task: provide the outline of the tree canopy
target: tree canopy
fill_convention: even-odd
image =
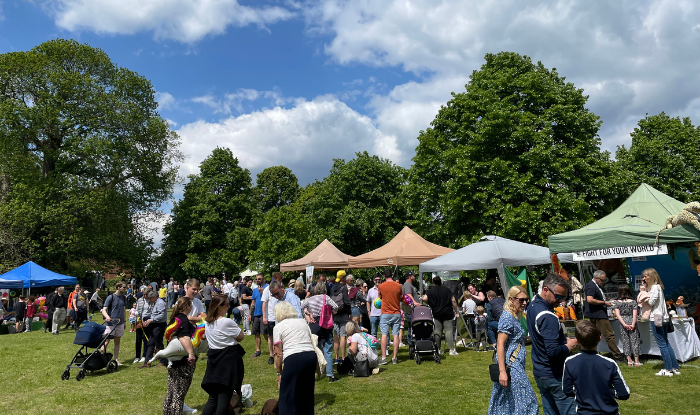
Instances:
[[[170,129],[168,123],[156,112],[155,91],[147,79],[132,71],[118,66],[101,50],[70,40],[59,39],[46,42],[29,51],[0,54],[0,226],[11,238],[0,239],[0,243],[13,243],[12,252],[18,252],[54,269],[66,271],[71,263],[115,261],[129,267],[143,267],[147,261],[151,244],[137,218],[145,214],[157,215],[160,204],[171,195],[181,155],[178,149],[180,139]]]
[[[628,150],[624,145],[617,148],[616,157],[619,167],[626,175],[627,187],[630,191],[645,182],[666,194],[686,203],[700,200],[700,189],[698,185],[700,181],[700,131],[694,126],[689,118],[671,117],[662,112],[658,115],[648,116],[638,122],[638,125],[631,134],[632,142]]]
[[[273,166],[265,169],[256,175],[256,182],[255,189],[260,202],[260,208],[264,213],[273,208],[277,208],[291,205],[297,198],[300,190],[297,178],[290,169],[284,166]]]
[[[410,171],[406,197],[411,203],[411,216],[415,229],[434,242],[460,247],[484,234],[495,234],[517,240],[545,244],[547,235],[575,228],[590,222],[611,207],[615,189],[609,178],[614,172],[608,153],[600,151],[599,117],[585,107],[587,96],[554,70],[515,53],[486,54],[486,63],[471,75],[465,91],[457,94],[441,109],[428,130],[420,132],[413,166]]]

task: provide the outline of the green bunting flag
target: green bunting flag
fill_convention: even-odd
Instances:
[[[519,285],[526,289],[530,299],[534,298],[533,297],[533,293],[530,282],[526,274],[526,268],[523,268],[519,271],[517,276],[513,275],[508,269],[504,267],[507,280],[509,287]]]

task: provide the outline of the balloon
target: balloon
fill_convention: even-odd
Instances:
[[[413,306],[413,301],[409,295],[407,294],[406,293],[403,297],[403,302],[408,306]]]
[[[382,301],[379,298],[374,301],[374,307],[378,309],[381,308]]]
[[[40,306],[44,306],[45,304],[45,297],[39,297],[37,300]]]
[[[48,319],[48,315],[44,313],[39,313],[38,315],[40,318],[45,320]]]

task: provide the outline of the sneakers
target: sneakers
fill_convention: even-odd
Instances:
[[[185,414],[194,414],[198,412],[198,410],[190,407],[187,405],[183,403],[183,409],[182,413]]]
[[[130,333],[133,333],[135,331],[132,329],[130,329]]]
[[[330,383],[334,383],[340,380],[341,379],[339,379],[334,376],[328,378],[329,382]]]
[[[376,368],[372,369],[372,374],[374,375],[379,374],[380,370],[378,367],[374,367]]]
[[[440,349],[442,350],[439,350],[439,355],[442,355],[440,356],[444,355],[444,350]]]
[[[261,351],[257,351],[250,357],[252,358],[256,358],[260,356],[261,356]]]
[[[249,336],[251,335],[251,331],[249,330],[245,331],[244,330],[244,334],[245,336]]]
[[[485,351],[489,352],[492,352],[496,350],[493,346],[489,346],[489,348]]]
[[[450,350],[449,355],[452,356],[457,356],[458,354],[459,353],[455,351],[457,350]]]
[[[672,371],[673,375],[677,376],[681,374],[680,370],[678,369],[673,369]]]
[[[387,365],[388,363],[386,358],[382,358],[379,363],[379,365]]]
[[[396,365],[397,363],[398,365],[398,359],[396,358],[392,358],[392,364]]]
[[[139,358],[135,358],[133,362],[131,363],[135,364],[139,363],[140,359]]]
[[[470,342],[466,347],[470,348],[475,347],[475,344],[472,342]]]
[[[402,342],[400,342],[399,347],[404,347],[407,345]]]
[[[116,360],[113,361],[118,365],[116,366],[123,366],[123,365],[120,361]]]
[[[666,369],[662,369],[654,375],[659,376],[664,376],[671,377],[675,374],[673,372],[665,370]]]
[[[138,362],[139,363],[144,363],[145,361],[145,357],[143,357],[139,359]]]
[[[137,367],[139,368],[140,369],[151,367],[147,364],[143,364]]]
[[[268,365],[270,365],[274,364],[274,357],[272,356],[270,356],[268,360]]]

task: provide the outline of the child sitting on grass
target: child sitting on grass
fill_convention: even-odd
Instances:
[[[487,319],[484,313],[485,310],[483,306],[477,306],[476,309],[476,315],[474,319],[475,325],[475,351],[479,351],[481,347],[483,352],[488,352],[488,348],[487,329]]]
[[[134,302],[131,309],[130,310],[129,316],[130,328],[130,332],[134,332],[136,328],[137,320],[137,302]]]
[[[624,379],[616,362],[597,353],[597,346],[601,338],[601,333],[591,321],[583,320],[576,323],[575,335],[581,348],[581,352],[566,358],[562,383],[563,391],[568,397],[575,397],[577,408],[577,414],[619,414],[617,399],[626,400],[630,398],[630,391]]]

